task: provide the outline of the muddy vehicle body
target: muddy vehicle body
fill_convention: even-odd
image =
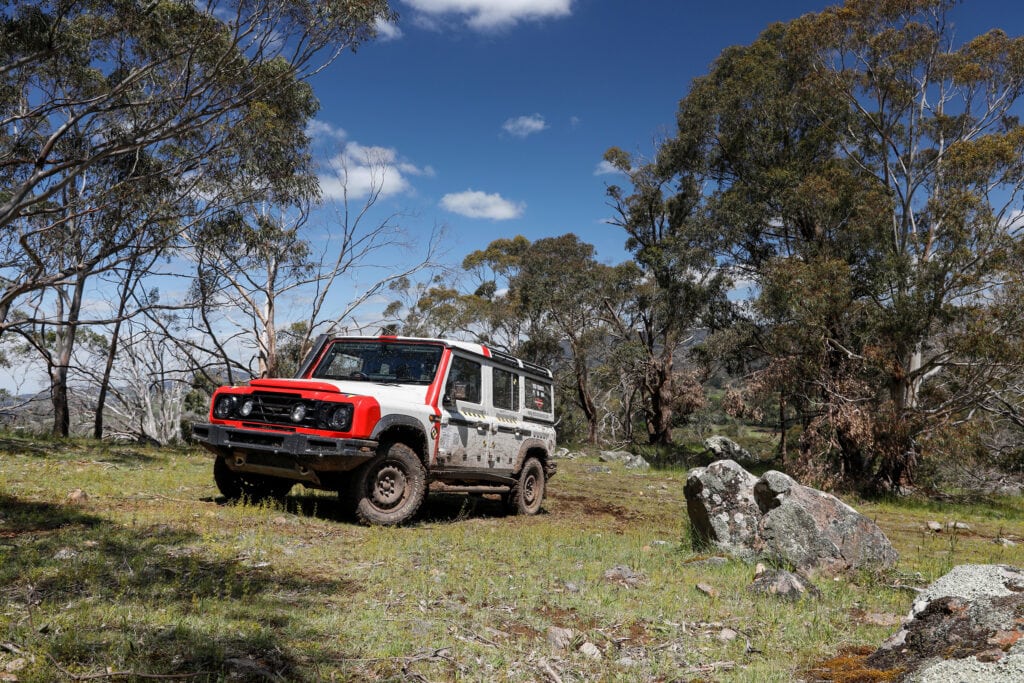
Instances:
[[[473,494],[500,494],[511,511],[533,515],[541,509],[547,480],[556,472],[552,377],[550,371],[478,344],[446,340],[381,336],[320,338],[293,379],[253,379],[247,385],[218,388],[212,397],[208,422],[193,425],[193,436],[215,455],[214,478],[222,494],[230,499],[284,497],[296,482],[310,488],[335,490],[365,524],[395,525],[413,517],[430,489]]]

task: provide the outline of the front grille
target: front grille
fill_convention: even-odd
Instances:
[[[317,405],[312,401],[305,401],[296,395],[270,392],[254,392],[251,396],[255,403],[252,413],[244,418],[248,422],[254,422],[270,424],[282,424],[292,426],[302,426],[312,428],[318,428]],[[299,402],[306,405],[306,414],[302,421],[297,423],[292,421],[291,416],[292,411]]]

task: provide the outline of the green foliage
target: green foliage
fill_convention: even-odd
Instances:
[[[943,456],[936,436],[981,408],[1009,417],[1018,414],[1011,400],[996,408],[991,397],[1018,376],[1024,328],[1011,310],[1020,311],[1020,237],[1012,209],[1024,189],[1021,155],[1024,130],[1013,113],[1024,87],[1024,41],[997,30],[956,46],[945,0],[892,3],[881,0],[852,1],[766,29],[754,44],[727,49],[680,103],[677,135],[658,150],[657,177],[676,184],[673,202],[721,237],[714,245],[719,263],[753,282],[757,299],[713,348],[730,366],[743,371],[748,400],[776,395],[803,430],[795,469],[824,483],[848,483],[886,488],[911,484],[921,459]],[[694,178],[705,178],[709,192],[694,195]]]

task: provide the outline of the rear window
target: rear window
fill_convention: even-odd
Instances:
[[[552,412],[552,392],[550,384],[540,382],[534,379],[526,378],[526,391],[525,408],[549,413]]]

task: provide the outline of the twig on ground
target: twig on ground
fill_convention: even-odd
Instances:
[[[542,672],[548,676],[553,683],[563,683],[562,680],[558,674],[549,663],[546,659],[541,659],[539,662]]]

